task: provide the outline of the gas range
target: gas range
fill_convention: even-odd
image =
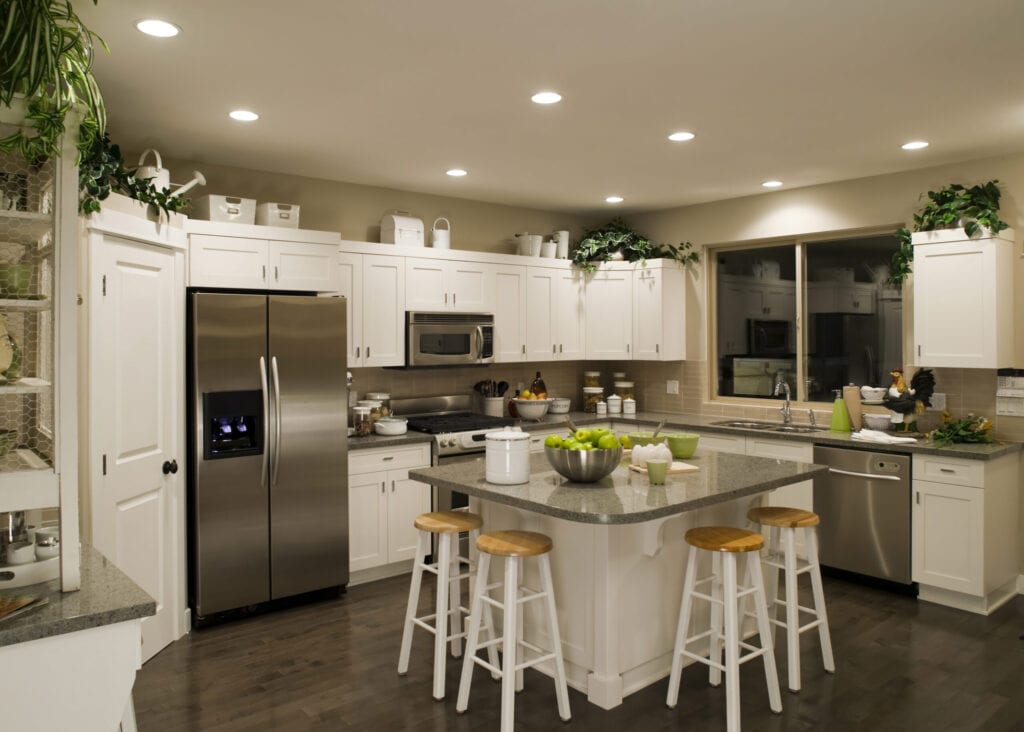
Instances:
[[[500,430],[515,423],[513,418],[487,416],[469,411],[472,404],[471,396],[450,396],[400,400],[392,400],[392,407],[396,414],[407,415],[409,430],[433,435],[438,449],[438,457],[484,452],[486,433]]]

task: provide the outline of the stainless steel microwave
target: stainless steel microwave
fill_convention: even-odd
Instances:
[[[494,314],[476,313],[421,312],[407,312],[406,325],[406,365],[410,367],[419,366],[454,366],[492,363],[494,359]]]
[[[762,320],[748,319],[748,354],[760,356],[777,355],[791,355],[795,350],[792,346],[792,322],[782,320]]]

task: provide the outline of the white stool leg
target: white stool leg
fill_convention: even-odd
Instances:
[[[723,605],[719,602],[712,602],[710,610],[712,632],[709,638],[709,659],[720,664],[722,656],[723,628]],[[722,565],[720,552],[712,552],[712,577],[710,596],[719,600],[723,600],[722,581]],[[721,682],[721,670],[709,664],[708,681],[713,686],[719,686]]]
[[[488,581],[490,554],[481,553],[478,562],[477,576],[472,597],[466,648],[463,661],[456,707],[458,713],[463,713],[467,709],[472,676],[475,664],[474,660],[479,642],[479,633],[482,619],[485,615],[482,611],[483,606],[490,607],[483,599]],[[493,646],[488,649],[489,662],[497,666],[496,651],[492,654]],[[493,619],[491,619],[491,639],[493,639]]]
[[[751,555],[748,560],[748,572],[756,589],[754,596],[756,617],[761,646],[766,649],[763,658],[771,710],[776,713],[780,713],[782,709],[781,697],[773,644],[771,636],[768,611],[763,588],[762,566],[759,557],[755,555]]]
[[[457,579],[461,571],[461,566],[458,560],[460,553],[460,534],[453,532],[449,572],[449,600],[451,635],[458,636],[462,632],[461,599],[461,580]],[[458,658],[462,655],[462,639],[454,636],[451,641],[451,652],[453,657]]]
[[[548,554],[542,554],[540,558],[540,566],[542,578],[542,591],[547,594],[546,602],[549,625],[549,635],[555,656],[554,661],[556,696],[558,704],[559,716],[561,720],[567,722],[571,720],[571,715],[558,621]]]
[[[515,671],[517,639],[516,634],[516,601],[518,592],[519,566],[520,559],[516,557],[505,557],[503,604],[502,672],[501,689],[501,715],[500,732],[514,732],[515,681]]]
[[[419,531],[416,555],[415,556],[402,640],[398,668],[399,675],[405,675],[408,670],[412,639],[415,626],[413,620],[415,618],[420,594],[423,569],[422,568],[428,548],[430,537],[428,532]]]
[[[771,566],[768,569],[770,575],[766,583],[766,590],[767,596],[766,600],[769,614],[771,638],[774,645],[776,639],[777,625],[771,621],[777,619],[779,606],[776,601],[779,593],[779,578],[781,570],[777,567]],[[769,544],[768,557],[774,561],[778,561],[780,554],[780,540],[778,527],[769,527]]]
[[[692,606],[692,593],[696,579],[698,550],[695,546],[688,546],[689,554],[675,642],[669,684],[666,699],[666,705],[670,708],[675,708],[678,701],[682,664],[682,651],[685,649]]]
[[[725,683],[726,687],[727,725],[728,732],[740,732],[740,711],[739,640],[737,611],[738,607],[738,592],[736,566],[736,554],[726,552],[722,558],[724,581],[724,636],[726,663]]]
[[[433,696],[435,700],[442,700],[445,695],[445,673],[448,626],[447,620],[448,608],[448,595],[449,583],[448,572],[450,565],[452,533],[440,533],[438,539],[437,582],[437,593],[435,611],[435,619]]]
[[[788,685],[791,692],[799,692],[801,687],[799,629],[800,625],[798,599],[797,560],[795,545],[795,528],[785,528],[782,530],[784,545],[786,612],[787,660],[788,664]]]
[[[525,611],[525,607],[522,603],[517,603],[515,608],[516,616],[516,636],[517,640],[516,649],[516,662],[517,666],[522,664],[524,660],[524,647],[517,641],[524,638],[524,621],[523,614]],[[517,694],[522,691],[524,687],[524,670],[520,668],[515,672],[515,690]],[[520,562],[520,580],[525,573],[525,566]],[[517,588],[517,598],[521,599],[524,594],[521,588]]]
[[[834,673],[835,668],[826,609],[818,555],[818,549],[816,531],[815,527],[807,527],[806,532],[806,548],[808,559],[813,565],[810,574],[816,614],[820,622],[818,628],[824,667],[827,672]]]

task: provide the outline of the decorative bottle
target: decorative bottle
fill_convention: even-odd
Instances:
[[[851,432],[850,419],[846,404],[843,398],[843,393],[841,389],[833,390],[835,399],[832,410],[830,429],[834,432]]]
[[[530,390],[535,397],[539,399],[547,399],[547,388],[541,376],[541,372],[537,370],[536,376],[531,385]]]

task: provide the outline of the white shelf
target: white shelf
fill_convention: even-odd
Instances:
[[[27,298],[0,298],[0,310],[17,311],[42,311],[51,309],[52,305],[52,300],[48,298],[31,299]]]
[[[32,451],[24,448],[18,448],[0,458],[0,511],[18,511],[56,507],[60,505],[59,484],[55,473],[48,463]]]
[[[4,384],[0,384],[0,395],[9,394],[29,394],[40,393],[48,391],[52,388],[52,384],[45,380],[33,377],[24,377],[12,383]]]
[[[36,244],[41,237],[53,228],[53,215],[33,212],[7,211],[0,211],[0,239],[15,242],[19,244]]]

